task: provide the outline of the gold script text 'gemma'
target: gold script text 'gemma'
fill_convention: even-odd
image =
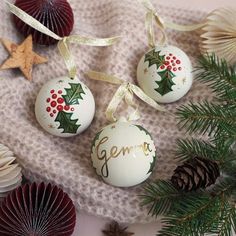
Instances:
[[[101,172],[102,176],[106,178],[109,176],[108,162],[113,158],[116,158],[120,156],[124,156],[133,152],[138,149],[141,149],[145,156],[148,156],[149,153],[153,151],[151,149],[149,143],[145,142],[139,145],[129,146],[123,146],[120,148],[116,146],[112,146],[109,150],[102,149],[102,145],[106,143],[109,139],[110,138],[106,136],[102,138],[96,147],[97,158],[100,160],[104,160],[104,164],[102,165]]]

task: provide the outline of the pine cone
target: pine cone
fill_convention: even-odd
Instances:
[[[189,191],[196,190],[200,188],[205,188],[215,183],[216,179],[220,176],[219,168],[216,162],[206,159],[198,157],[196,157],[192,159],[185,162],[180,166],[177,167],[174,171],[174,173],[171,179],[172,184],[179,190]]]
[[[128,227],[121,227],[117,222],[113,222],[108,226],[110,227],[106,230],[103,230],[104,235],[109,236],[130,236],[135,234],[131,232],[128,232],[126,231]]]

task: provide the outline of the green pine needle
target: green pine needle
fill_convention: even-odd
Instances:
[[[159,215],[168,213],[168,211],[169,211],[173,201],[177,198],[181,197],[182,195],[177,189],[173,187],[173,185],[169,182],[162,180],[158,180],[158,181],[151,183],[150,183],[144,188],[145,194],[146,195],[141,195],[142,199],[142,206],[147,205],[150,207],[149,214],[156,217]]]
[[[212,196],[218,196],[223,194],[225,198],[225,196],[229,196],[231,195],[233,191],[236,186],[236,179],[231,177],[226,177],[222,179],[211,188],[205,191],[208,193]]]
[[[202,82],[204,83],[208,83],[208,84],[213,90],[216,94],[219,99],[235,104],[236,102],[236,76],[235,69],[227,65],[226,61],[218,59],[215,55],[208,55],[206,56],[202,56],[199,60],[199,64],[196,68],[196,78]]]
[[[215,146],[208,142],[195,139],[187,140],[189,139],[183,140],[185,139],[181,139],[177,140],[177,145],[176,158],[177,158],[181,161],[186,161],[195,157],[200,157],[215,160],[217,160],[217,157],[215,153]]]
[[[223,169],[229,165],[231,166],[234,161],[236,160],[235,155],[230,146],[231,145],[225,145],[227,144],[221,142],[215,141],[214,144],[212,143],[196,139],[190,139],[192,140],[184,139],[181,139],[177,140],[177,145],[176,158],[181,162],[183,162],[196,157],[199,157],[207,159],[214,161]]]
[[[209,193],[213,196],[219,196],[221,201],[220,206],[219,212],[217,212],[217,217],[213,218],[210,222],[211,222],[211,227],[209,231],[214,234],[222,236],[231,236],[232,234],[232,228],[235,232],[236,212],[234,205],[229,202],[229,198],[233,192],[236,186],[236,182],[235,179],[229,178],[227,177],[222,181],[214,186],[213,187],[213,188],[209,190]]]
[[[218,98],[220,103],[216,104],[210,103],[206,101],[205,102],[196,104],[190,103],[187,105],[182,106],[177,110],[177,114],[181,128],[185,128],[190,134],[195,133],[202,134],[209,133],[209,135],[213,135],[218,139],[220,135],[225,139],[235,137],[236,131],[236,74],[234,68],[229,67],[225,61],[219,59],[214,55],[209,55],[203,56],[199,59],[199,65],[196,70],[196,77],[201,81],[208,84],[213,90]]]
[[[182,199],[174,201],[170,210],[167,217],[162,220],[165,225],[162,229],[158,234],[160,236],[168,235],[172,236],[174,235],[178,236],[183,235],[183,236],[190,235],[203,235],[206,233],[217,233],[217,235],[230,235],[232,222],[236,221],[235,214],[235,210],[228,201],[228,197],[232,191],[235,186],[235,183],[232,183],[232,179],[227,179],[218,184],[211,190],[203,192],[203,191],[197,193],[187,194]],[[219,234],[223,232],[224,234]]]
[[[208,232],[210,227],[209,222],[204,219],[212,219],[216,217],[220,209],[220,197],[215,197],[214,199],[204,194],[200,195],[196,198],[196,196],[192,197],[186,197],[181,204],[177,202],[173,208],[171,213],[167,215],[169,216],[163,219],[163,223],[167,226],[164,226],[158,235],[162,236],[167,235],[203,235],[203,232]]]
[[[190,103],[191,104],[181,106],[177,111],[177,115],[179,119],[179,124],[181,128],[185,128],[190,134],[194,133],[203,134],[208,133],[210,137],[212,135],[216,136],[221,135],[221,133],[229,135],[235,135],[236,131],[236,107],[229,108],[225,106],[217,104],[213,104],[206,101],[203,103],[196,104]]]

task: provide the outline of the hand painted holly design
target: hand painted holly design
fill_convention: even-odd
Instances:
[[[158,74],[161,78],[161,80],[156,82],[158,86],[155,90],[160,94],[163,96],[168,93],[172,91],[172,86],[176,84],[173,82],[173,78],[176,77],[177,72],[182,70],[181,63],[181,62],[176,56],[171,53],[170,53],[166,55],[160,55],[160,51],[154,51],[157,49],[153,49],[145,55],[145,57],[144,62],[148,62],[148,67],[151,67],[152,65],[156,65]]]
[[[49,96],[46,100],[47,105],[46,110],[47,111],[49,116],[53,118],[54,117],[55,117],[54,121],[60,123],[58,129],[63,129],[63,133],[76,133],[78,129],[78,128],[82,125],[78,124],[77,125],[78,119],[72,119],[72,116],[75,109],[76,108],[74,107],[79,105],[79,100],[83,100],[82,94],[85,94],[82,87],[80,83],[70,83],[69,82],[70,88],[66,88],[64,89],[66,93],[64,95],[62,90],[55,91],[54,89],[50,90]]]

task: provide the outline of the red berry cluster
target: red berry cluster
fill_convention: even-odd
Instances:
[[[60,111],[70,111],[68,110],[74,111],[74,110],[73,106],[71,109],[70,105],[66,105],[64,100],[62,96],[61,98],[62,90],[57,91],[57,94],[54,89],[49,92],[51,93],[51,97],[48,97],[46,100],[46,101],[48,104],[47,108],[46,109],[47,112],[50,113],[51,118],[52,116],[53,118],[55,114]]]
[[[164,61],[163,65],[160,66],[160,69],[166,69],[170,71],[175,72],[178,70],[181,71],[182,69],[183,68],[179,65],[181,65],[181,61],[175,56],[171,53],[165,57],[165,61]]]

